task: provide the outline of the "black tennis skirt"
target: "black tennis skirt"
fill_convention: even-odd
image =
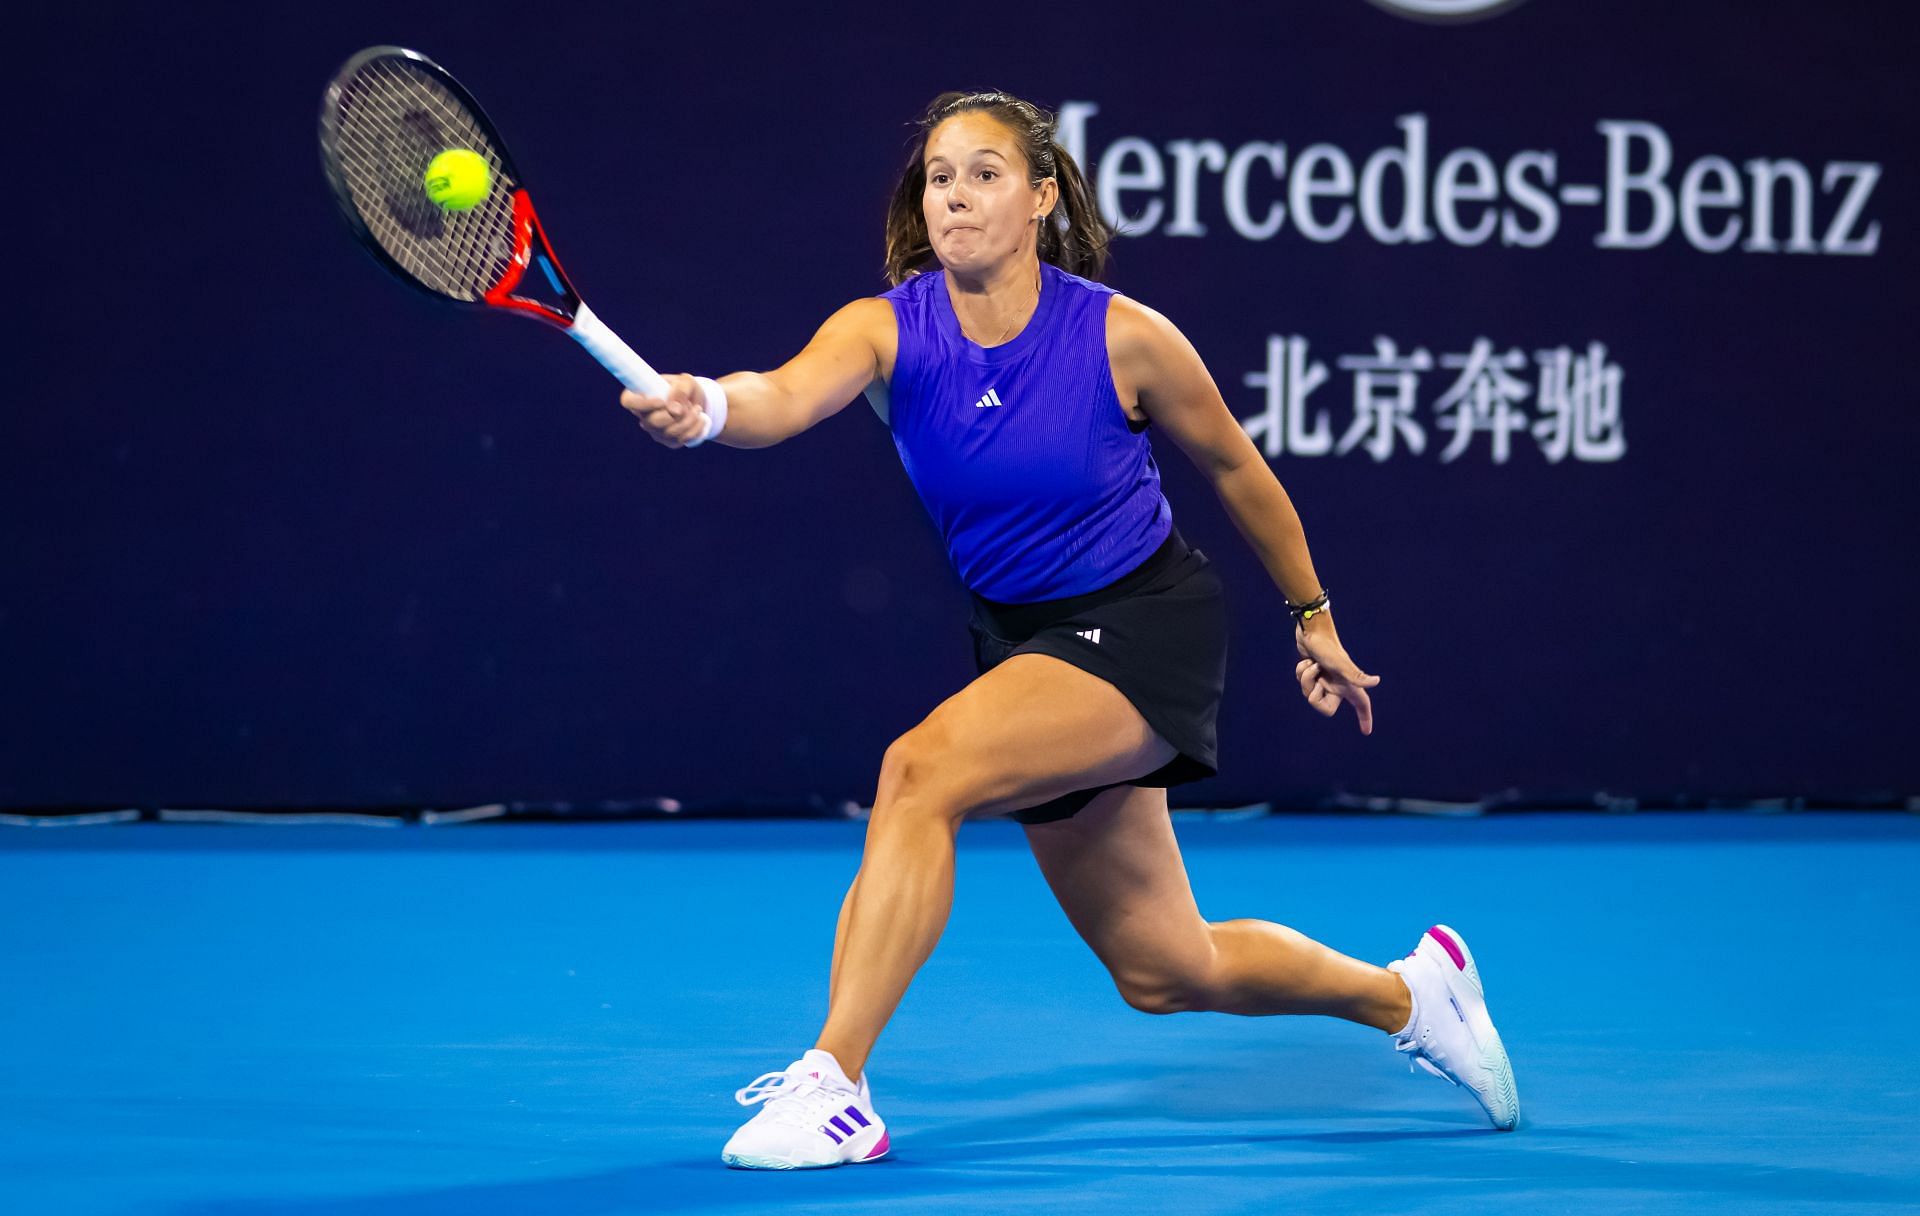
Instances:
[[[1138,567],[1104,588],[1076,596],[1027,604],[1000,604],[974,595],[971,628],[977,669],[982,675],[1016,653],[1052,655],[1109,682],[1126,696],[1147,723],[1179,753],[1163,767],[1130,781],[1078,791],[1008,816],[1023,823],[1051,822],[1075,815],[1097,794],[1116,785],[1169,787],[1213,776],[1217,773],[1216,719],[1223,688],[1227,645],[1222,585],[1210,561],[1172,529],[1164,543]]]

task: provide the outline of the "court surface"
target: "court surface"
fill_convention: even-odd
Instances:
[[[1273,918],[1374,962],[1405,954],[1428,924],[1445,920],[1468,937],[1517,1069],[1524,1119],[1516,1134],[1493,1133],[1462,1092],[1407,1070],[1384,1034],[1327,1020],[1144,1015],[1126,1007],[1052,901],[1014,824],[982,823],[963,830],[954,918],[869,1065],[895,1156],[877,1165],[781,1175],[726,1171],[716,1154],[744,1112],[731,1091],[809,1047],[822,1015],[834,915],[858,859],[862,825],[835,822],[495,825],[426,828],[152,825],[0,831],[0,1210],[9,1213],[737,1213],[1886,1212],[1920,1209],[1920,1075],[1914,949],[1920,934],[1920,817],[1895,813],[1506,815],[1475,820],[1179,817],[1179,832],[1204,914]]]

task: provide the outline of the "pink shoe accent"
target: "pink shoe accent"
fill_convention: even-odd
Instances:
[[[1447,933],[1436,926],[1428,929],[1428,935],[1441,945],[1460,970],[1465,971],[1466,963],[1463,952]]]
[[[889,1133],[883,1131],[882,1136],[874,1148],[861,1159],[864,1160],[872,1160],[885,1154],[889,1148]]]

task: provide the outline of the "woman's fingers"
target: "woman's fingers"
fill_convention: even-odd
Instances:
[[[698,385],[690,375],[676,374],[664,377],[667,388],[665,397],[649,397],[627,389],[620,394],[620,404],[632,414],[649,436],[659,443],[670,448],[681,448],[704,433],[706,422],[703,406],[697,399]]]
[[[672,431],[674,420],[669,410],[663,406],[644,413],[640,420],[642,427],[652,439],[664,446],[675,448],[682,446],[682,442],[673,435]]]
[[[622,392],[620,396],[620,405],[645,425],[650,422],[662,423],[671,417],[669,399],[644,396],[629,389]]]
[[[1342,653],[1333,657],[1325,666],[1327,676],[1338,683],[1358,688],[1370,688],[1380,684],[1380,676],[1364,673],[1346,654]]]
[[[680,420],[691,410],[691,394],[698,389],[691,376],[683,374],[670,374],[662,377],[667,389],[664,398],[659,399],[664,406],[667,417],[671,420]]]
[[[1343,702],[1352,705],[1362,734],[1371,734],[1373,726],[1371,700],[1366,690],[1382,682],[1379,676],[1365,673],[1349,662],[1345,664],[1346,672],[1323,668],[1320,663],[1310,658],[1302,658],[1296,665],[1296,675],[1303,694],[1312,708],[1324,716],[1334,716]]]
[[[1345,697],[1337,682],[1329,682],[1316,661],[1302,659],[1296,666],[1296,672],[1303,694],[1312,708],[1323,716],[1333,717]],[[1361,691],[1360,695],[1363,699],[1366,695]]]
[[[1359,727],[1363,735],[1370,735],[1373,727],[1373,718],[1370,699],[1364,688],[1350,684],[1348,693],[1345,698],[1354,708]]]
[[[1366,689],[1379,685],[1381,677],[1364,673],[1350,662],[1345,665],[1349,670],[1335,675],[1330,687],[1336,698],[1335,708],[1341,700],[1353,706],[1360,730],[1363,734],[1371,734],[1373,723],[1370,697]]]

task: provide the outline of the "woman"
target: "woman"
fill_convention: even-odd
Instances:
[[[1144,430],[1156,425],[1202,469],[1285,597],[1296,624],[1298,682],[1311,707],[1327,717],[1349,704],[1363,733],[1371,733],[1370,676],[1343,649],[1290,500],[1227,407],[1194,349],[1166,318],[1096,282],[1112,233],[1045,111],[999,92],[941,95],[924,114],[887,221],[889,292],[841,308],[794,359],[772,373],[668,377],[669,397],[621,396],[653,439],[675,448],[713,437],[735,448],[767,447],[815,425],[867,390],[890,425],[904,463],[974,598],[972,629],[979,676],[890,746],[883,761],[860,868],[841,908],[832,962],[829,1015],[813,1050],[735,1095],[765,1105],[724,1147],[723,1161],[740,1168],[806,1168],[880,1159],[890,1144],[863,1075],[870,1049],[941,933],[951,905],[956,834],[964,818],[1007,813],[1021,822],[1050,888],[1130,1005],[1149,1012],[1320,1013],[1377,1027],[1426,1070],[1469,1088],[1502,1129],[1518,1120],[1512,1076],[1463,942],[1443,925],[1431,928],[1408,958],[1378,969],[1262,920],[1205,923],[1196,908],[1168,816],[1166,787],[1211,776],[1226,644],[1219,582],[1208,561],[1175,531]]]

